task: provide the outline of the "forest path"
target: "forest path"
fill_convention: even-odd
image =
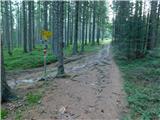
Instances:
[[[73,62],[71,62],[65,65],[65,69],[67,74],[72,74],[72,77],[66,78],[56,78],[52,81],[50,83],[47,87],[47,89],[42,99],[40,104],[27,111],[23,115],[24,119],[31,120],[57,120],[55,119],[62,120],[120,120],[127,111],[127,103],[125,100],[125,94],[123,90],[122,83],[122,79],[119,71],[109,52],[109,45],[102,48],[99,52],[85,56]],[[36,73],[30,73],[30,76],[34,76],[37,77],[39,69]],[[51,75],[56,73],[54,72],[49,74]],[[20,79],[24,73],[21,73]]]

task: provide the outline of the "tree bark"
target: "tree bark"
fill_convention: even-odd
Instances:
[[[94,0],[93,7],[93,25],[92,38],[92,45],[96,44],[95,43],[95,28],[96,20],[95,22],[96,18],[96,7],[95,2]]]
[[[72,16],[70,26],[71,24],[70,33],[70,43],[72,46],[73,40],[73,34],[74,22],[73,17],[74,19],[73,12],[72,10],[71,13]]]
[[[28,40],[29,43],[29,52],[33,51],[32,50],[32,45],[33,41],[32,37],[33,39],[32,33],[33,33],[32,29],[33,31],[32,24],[32,1],[28,1],[28,8],[29,12],[28,10],[29,21],[28,19],[29,22],[28,35],[29,40],[28,38],[29,42]]]
[[[59,12],[56,13],[58,13],[57,17],[58,15],[58,25],[57,23],[58,27],[58,39],[59,37],[58,42],[58,63],[59,61],[58,70],[57,77],[60,77],[64,75],[64,67],[63,63],[64,65],[63,50],[63,29],[64,15],[64,2],[63,1],[59,1],[58,4]]]
[[[89,24],[89,43],[91,43],[92,33],[92,10],[90,6],[90,10],[89,13],[90,11]]]
[[[159,42],[160,38],[159,39],[160,35],[157,33],[160,33],[160,27],[159,29],[160,21],[160,1],[158,7],[158,12],[156,16],[156,38],[155,45],[153,46],[157,46]]]
[[[48,1],[44,1],[43,5],[44,9],[44,14],[43,12],[44,20],[44,30],[48,30],[48,16],[47,12],[48,8]]]
[[[3,48],[2,44],[1,33],[0,34],[0,39],[1,53],[1,97],[2,101],[0,102],[3,102],[8,101],[14,97],[15,97],[11,91],[11,90],[6,81],[6,77],[4,65],[3,52]]]
[[[88,21],[86,19],[85,26],[85,45],[87,45],[88,37]]]
[[[82,18],[83,16],[82,21],[82,41],[81,48],[81,52],[84,52],[84,47],[85,35],[84,36],[85,30],[85,4],[83,4],[82,13]]]
[[[149,24],[149,33],[147,34],[149,34],[148,38],[147,49],[149,50],[153,49],[155,45],[156,40],[155,36],[156,38],[156,17],[157,3],[159,2],[155,1],[151,1],[151,10]]]
[[[10,43],[11,45],[10,46],[12,51],[14,47],[13,36],[13,18],[14,20],[13,16],[11,2],[13,1],[9,1],[10,7],[10,12],[9,16],[11,17],[9,17],[10,23],[10,27],[9,25],[10,29],[10,36],[9,40],[10,38]],[[12,53],[11,52],[11,54],[12,54]]]
[[[11,55],[12,55],[11,48],[11,40],[10,42],[11,38],[10,40],[11,36],[10,31],[10,26],[9,22],[10,24],[9,19],[9,3],[8,2],[10,1],[5,1],[5,31],[6,29],[5,34],[7,35],[5,35],[7,43],[8,50],[8,54]]]
[[[67,45],[68,47],[70,43],[70,3],[68,1],[68,17],[67,30],[67,42],[68,40]]]
[[[54,17],[53,18],[53,23],[55,24],[52,24],[53,26],[52,25],[54,33],[52,40],[52,44],[53,52],[55,55],[56,57],[58,54],[58,47],[57,49],[58,43],[57,44],[58,40],[58,27],[57,29],[58,25],[57,27],[58,21],[58,12],[57,14],[58,10],[58,3],[57,2],[53,2],[52,6],[53,4],[53,12],[52,13]]]
[[[30,1],[32,2],[32,48],[35,48],[35,22],[34,18],[35,18],[34,5],[34,1]]]
[[[26,12],[26,4],[25,6],[26,2],[24,0],[23,2],[23,44],[24,52],[27,53],[27,25]]]
[[[100,42],[100,29],[98,25],[97,27],[97,43],[99,46]]]
[[[76,12],[75,21],[75,34],[73,44],[73,53],[71,54],[76,55],[78,52],[78,21],[79,13],[78,15],[79,9],[79,1],[76,1],[76,7],[75,5],[76,9],[75,14]]]

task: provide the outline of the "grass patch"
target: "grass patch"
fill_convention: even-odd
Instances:
[[[37,104],[38,104],[40,100],[42,97],[43,96],[39,93],[34,93],[30,92],[32,93],[28,93],[26,96],[27,103],[30,105]]]
[[[5,115],[5,119],[23,120],[26,118],[24,118],[26,114],[27,112],[28,114],[28,110],[29,111],[38,105],[40,105],[41,101],[42,98],[44,93],[45,93],[46,89],[48,89],[49,85],[48,87],[49,82],[47,81],[45,81],[43,85],[43,87],[42,85],[39,89],[39,87],[35,90],[31,91],[27,93],[23,93],[26,95],[21,97],[25,97],[20,99],[23,100],[21,99],[25,99],[24,103],[23,101],[22,103],[23,105],[18,107],[13,110],[9,110],[7,106],[6,107],[7,115]],[[19,103],[19,102],[21,103],[18,99],[16,102],[15,100],[15,103]],[[54,87],[53,85],[52,87]]]
[[[7,71],[8,70],[19,70],[31,68],[35,68],[38,67],[43,66],[44,63],[43,62],[44,59],[43,54],[43,45],[38,45],[32,52],[28,53],[24,53],[22,48],[15,48],[13,51],[13,55],[11,56],[8,54],[7,49],[4,49],[4,63]],[[106,39],[102,41],[101,40],[100,45],[95,45],[93,46],[89,44],[85,46],[85,52],[92,52],[98,50],[102,45],[107,44],[111,41],[110,39]],[[49,46],[47,56],[47,64],[53,63],[57,61],[57,59],[55,55],[52,52],[51,46]],[[72,44],[64,49],[64,52],[65,56],[71,56],[72,54]],[[79,51],[81,48],[80,43],[78,46]]]
[[[15,114],[17,114],[15,116],[15,120],[22,120],[22,111],[18,110],[18,112],[17,110]]]
[[[11,56],[8,54],[6,50],[4,50],[4,63],[7,70],[24,69],[33,68],[38,67],[43,65],[43,47],[41,44],[40,46],[36,46],[36,48],[30,53],[24,53],[22,49],[18,48],[15,48],[13,51],[13,55]],[[48,64],[56,61],[56,57],[51,53],[51,49],[50,46],[48,51],[47,58],[47,62]]]
[[[6,109],[2,109],[2,107],[0,113],[1,111],[0,115],[1,113],[1,117],[0,117],[2,120],[6,118],[8,114],[8,111]]]
[[[160,49],[153,51],[152,54],[147,55],[146,57],[142,59],[138,59],[130,61],[125,60],[123,59],[119,59],[118,56],[115,56],[116,61],[119,66],[121,71],[123,72],[124,82],[124,87],[126,92],[128,96],[127,99],[131,110],[130,117],[135,120],[159,120],[160,118],[160,53],[156,52]]]

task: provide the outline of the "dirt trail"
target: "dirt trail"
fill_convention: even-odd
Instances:
[[[58,79],[54,79],[50,84],[40,104],[28,111],[24,113],[24,118],[28,120],[57,120],[55,119],[62,120],[120,120],[127,111],[125,99],[125,94],[123,90],[122,84],[122,80],[118,69],[114,62],[109,54],[109,46],[103,48],[97,53],[88,55],[76,61],[69,63],[65,65],[66,73],[74,75],[70,78]],[[34,73],[30,73],[30,76],[36,77],[40,74],[38,70]],[[54,72],[53,66],[48,67],[53,69],[50,70]],[[19,79],[22,78],[24,74],[22,73]],[[49,74],[54,76],[55,72]],[[55,85],[57,87],[51,87]]]

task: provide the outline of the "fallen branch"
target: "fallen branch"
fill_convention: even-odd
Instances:
[[[80,59],[84,57],[84,55],[80,56],[79,56],[67,58],[64,60],[64,64],[68,64],[69,63]],[[56,68],[58,66],[58,62],[56,62],[55,64]]]

